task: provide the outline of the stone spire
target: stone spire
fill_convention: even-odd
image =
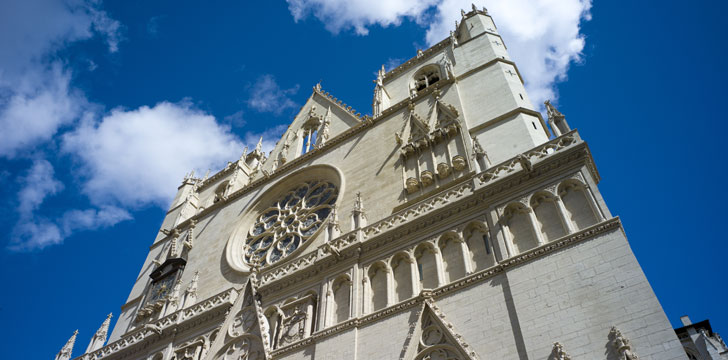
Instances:
[[[354,203],[354,207],[352,211],[352,230],[358,229],[366,226],[366,216],[362,198],[361,196],[361,192],[357,192],[356,197]]]
[[[105,343],[107,338],[107,334],[111,319],[113,315],[112,313],[109,313],[107,317],[104,321],[101,326],[92,338],[87,348],[86,353],[90,353],[95,351],[103,347]]]
[[[195,304],[196,302],[196,295],[198,286],[199,272],[200,271],[196,271],[193,278],[187,288],[185,292],[185,296],[184,301],[183,308],[186,308]]]
[[[255,148],[255,151],[260,152],[262,151],[262,146],[263,136],[261,136]]]
[[[338,213],[337,206],[335,203],[332,207],[329,217],[327,225],[327,237],[326,241],[328,242],[336,238],[340,235],[340,231]]]
[[[70,360],[72,356],[72,353],[78,332],[78,330],[75,330],[73,334],[57,355],[56,354],[55,360]]]
[[[315,145],[315,149],[324,146],[330,135],[330,131],[329,130],[331,122],[331,110],[330,106],[329,106],[325,115],[322,123],[317,133],[317,137]]]
[[[170,292],[167,297],[167,306],[165,310],[165,316],[174,312],[179,309],[179,299],[181,287],[181,279],[178,279]]]

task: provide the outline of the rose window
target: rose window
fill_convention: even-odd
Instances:
[[[313,235],[314,235],[331,212],[338,195],[338,188],[328,181],[309,181],[291,190],[260,213],[249,231],[244,248],[244,261],[250,265],[257,264],[262,265],[273,264],[297,249]]]

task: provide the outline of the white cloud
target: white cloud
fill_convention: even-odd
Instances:
[[[585,40],[580,31],[580,22],[590,19],[591,0],[488,0],[485,4],[481,1],[474,2],[480,7],[486,5],[494,19],[512,57],[516,62],[523,75],[531,99],[539,108],[544,100],[556,97],[554,90],[555,83],[565,79],[570,64],[580,61]],[[460,9],[470,10],[472,0],[356,0],[352,1],[338,0],[287,0],[290,10],[296,21],[306,18],[310,14],[322,21],[327,29],[333,33],[350,28],[360,35],[367,35],[367,27],[375,25],[385,26],[398,24],[403,18],[408,17],[427,27],[426,40],[430,46],[447,37],[456,20],[460,20]]]
[[[0,80],[0,126],[4,131],[0,133],[0,157],[12,158],[51,138],[61,127],[75,121],[82,113],[87,103],[85,97],[70,86],[72,74],[61,61],[49,60],[55,52],[74,42],[87,40],[98,34],[105,38],[109,51],[116,52],[121,37],[119,22],[110,18],[100,7],[100,2],[80,0],[26,0],[0,2]]]
[[[55,194],[64,188],[63,184],[55,179],[53,166],[45,159],[35,160],[25,176],[19,180],[24,186],[18,194],[18,211],[21,217],[27,217],[31,216],[33,212],[37,210],[47,197]]]
[[[132,217],[125,210],[109,206],[105,206],[100,209],[72,210],[65,212],[58,220],[52,220],[37,213],[43,203],[48,197],[56,194],[64,189],[63,184],[55,178],[54,168],[46,159],[37,159],[20,181],[22,188],[18,194],[18,204],[17,211],[19,215],[19,219],[12,231],[11,238],[8,248],[13,251],[30,251],[44,248],[48,246],[62,243],[64,239],[76,231],[96,229],[111,226],[121,221],[127,220]]]
[[[78,118],[86,104],[84,96],[72,90],[70,86],[70,73],[63,70],[59,64],[53,64],[50,68],[41,70],[26,78],[12,87],[12,94],[5,99],[4,105],[0,96],[0,128],[4,130],[0,132],[0,156],[11,158],[15,157],[19,151],[31,149],[36,145],[50,139],[60,127],[70,124]],[[0,84],[0,92],[4,88]]]
[[[399,25],[403,17],[409,17],[422,22],[426,11],[438,3],[438,0],[315,0],[287,0],[290,11],[296,21],[303,19],[312,14],[325,24],[326,29],[333,33],[337,33],[342,30],[353,29],[358,35],[368,35],[368,26],[377,25],[384,27],[392,25]]]
[[[297,108],[296,104],[289,96],[297,93],[299,86],[297,85],[289,89],[282,89],[273,76],[268,74],[260,76],[250,90],[250,96],[247,102],[248,106],[260,112],[270,112],[279,115],[285,110],[291,108]]]
[[[73,131],[64,135],[63,150],[80,158],[84,179],[83,190],[94,204],[117,205],[124,207],[137,207],[151,204],[166,208],[175,194],[176,189],[184,175],[193,168],[198,174],[207,169],[221,169],[227,161],[236,159],[240,156],[243,146],[239,139],[230,133],[230,129],[217,123],[215,118],[196,109],[186,102],[176,104],[163,102],[151,107],[144,106],[134,110],[117,109],[96,122],[92,121],[85,122]]]
[[[98,209],[91,208],[83,210],[72,210],[65,212],[59,221],[64,234],[69,235],[74,232],[80,230],[92,230],[112,226],[119,222],[132,219],[132,217],[126,210],[112,206],[103,206]]]

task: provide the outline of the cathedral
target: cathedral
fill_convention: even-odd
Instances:
[[[620,219],[611,213],[599,190],[600,176],[586,142],[551,103],[546,102],[546,120],[530,101],[518,69],[487,10],[474,7],[463,15],[448,37],[388,72],[382,67],[375,82],[371,116],[361,114],[317,85],[272,151],[264,154],[261,144],[215,174],[200,178],[191,173],[183,180],[108,338],[111,313],[78,359],[210,360],[335,359],[623,359],[686,359],[686,353],[631,250]],[[56,360],[70,360],[76,333],[56,356]]]

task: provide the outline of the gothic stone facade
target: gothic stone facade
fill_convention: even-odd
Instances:
[[[685,359],[686,355],[628,244],[620,219],[611,214],[598,190],[599,176],[588,147],[576,130],[571,130],[562,114],[547,102],[551,132],[526,95],[521,76],[488,12],[476,8],[464,14],[451,36],[390,71],[380,70],[375,87],[372,116],[363,116],[317,86],[274,149],[267,155],[258,147],[213,176],[186,177],[164,221],[106,345],[95,340],[81,359],[569,359]]]

